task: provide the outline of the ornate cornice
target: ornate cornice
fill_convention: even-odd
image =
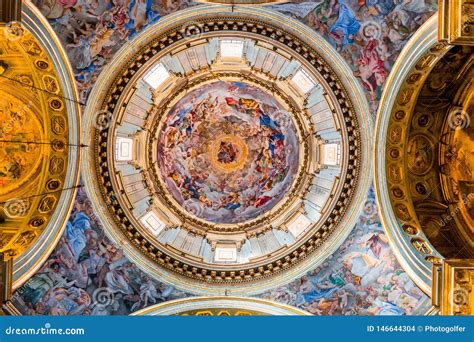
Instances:
[[[469,217],[461,203],[471,199],[453,195],[452,175],[456,175],[456,170],[450,170],[453,146],[452,137],[466,127],[466,113],[456,106],[459,101],[468,108],[468,97],[460,95],[467,92],[472,61],[469,47],[454,47],[436,40],[437,22],[434,16],[419,29],[405,47],[393,69],[384,92],[378,114],[375,156],[376,164],[376,190],[381,209],[381,217],[394,251],[400,263],[415,281],[427,294],[431,294],[432,265],[440,265],[442,257],[461,257],[471,255],[470,242],[463,234],[469,234],[468,224],[460,222]],[[465,214],[457,215],[458,210]]]

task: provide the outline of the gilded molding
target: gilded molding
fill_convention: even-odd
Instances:
[[[448,259],[443,261],[443,263],[440,267],[440,274],[439,281],[437,285],[437,291],[439,294],[439,299],[437,305],[439,307],[441,315],[474,315],[474,259]]]
[[[440,277],[439,266],[443,258],[472,258],[472,225],[468,207],[472,196],[470,188],[461,189],[460,183],[465,184],[470,180],[469,176],[461,176],[469,166],[469,147],[459,139],[469,140],[470,129],[468,113],[471,105],[472,53],[470,47],[452,46],[444,42],[436,42],[435,35],[438,26],[434,15],[414,36],[407,44],[393,69],[383,95],[378,115],[375,157],[376,163],[376,187],[378,200],[381,204],[381,217],[391,244],[400,263],[415,281],[427,294],[431,294],[434,304],[438,306],[441,294],[439,290]]]
[[[145,315],[156,316],[168,315],[189,316],[249,316],[276,315],[281,316],[290,315],[311,316],[308,312],[289,305],[278,303],[271,301],[257,298],[226,296],[215,296],[211,297],[195,297],[175,300],[162,303],[134,312],[132,316],[141,316]]]
[[[4,304],[10,300],[12,295],[12,285],[13,263],[13,259],[7,259],[3,253],[0,253],[0,306]]]
[[[381,219],[394,252],[399,262],[419,287],[427,294],[431,295],[431,274],[432,263],[438,262],[440,256],[429,243],[421,229],[413,208],[407,206],[407,190],[409,186],[406,175],[408,168],[400,160],[407,157],[402,154],[407,144],[407,133],[406,128],[411,120],[416,99],[427,76],[435,64],[449,49],[446,44],[437,42],[437,17],[433,16],[422,26],[414,34],[402,51],[388,78],[381,100],[377,116],[376,129],[376,139],[374,152],[376,180],[375,185],[377,198],[380,205]],[[422,135],[419,139],[426,139]]]
[[[438,16],[439,20],[438,39],[453,45],[474,45],[474,1],[470,0],[439,0]]]
[[[21,27],[32,36],[37,44],[27,44],[22,47],[32,59],[34,83],[30,83],[27,77],[21,76],[18,80],[27,93],[32,90],[28,86],[35,84],[45,90],[40,98],[44,97],[43,111],[48,113],[45,119],[44,124],[51,133],[51,143],[48,154],[50,159],[41,172],[42,196],[38,197],[38,214],[31,218],[28,224],[29,230],[35,231],[35,237],[27,233],[21,238],[22,252],[14,258],[13,289],[18,288],[33,274],[38,270],[52,251],[61,237],[72,207],[76,192],[75,187],[79,180],[79,167],[80,159],[79,146],[80,108],[72,70],[69,64],[67,56],[53,30],[46,19],[30,1],[23,1]],[[45,177],[49,173],[55,177]],[[69,148],[67,144],[75,145]],[[37,54],[41,50],[41,56]],[[65,102],[64,98],[70,99]],[[64,191],[60,189],[69,189]]]
[[[309,161],[310,161],[308,141],[305,140],[301,142],[303,153],[298,174],[289,193],[276,208],[254,220],[244,222],[237,225],[219,225],[198,219],[190,215],[169,196],[159,175],[159,171],[155,160],[156,156],[152,148],[148,148],[148,168],[151,168],[152,172],[144,171],[151,174],[151,179],[160,196],[168,207],[172,209],[183,221],[182,227],[192,231],[200,227],[204,228],[208,231],[233,232],[243,231],[247,233],[259,234],[268,226],[268,222],[276,217],[284,214],[286,209],[291,205],[292,200],[303,196],[308,191],[310,178],[305,176],[309,173]],[[153,112],[149,115],[153,118],[151,124],[148,145],[151,145],[157,134],[161,118],[165,115],[172,101],[194,88],[198,87],[204,83],[217,79],[222,80],[228,78],[236,78],[265,89],[281,99],[289,108],[289,110],[297,126],[301,136],[307,136],[312,133],[306,130],[305,124],[300,116],[305,114],[299,112],[288,98],[278,90],[271,87],[271,84],[254,76],[248,75],[244,75],[234,72],[219,72],[202,77],[195,81],[189,83],[172,93],[172,95]],[[350,146],[355,146],[354,141]],[[262,227],[258,230],[254,228]]]

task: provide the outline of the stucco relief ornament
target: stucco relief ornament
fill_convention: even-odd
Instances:
[[[17,22],[13,22],[7,24],[3,26],[3,33],[6,39],[10,41],[17,41],[23,38],[25,30],[24,29],[21,25],[22,24]]]
[[[453,290],[453,303],[458,306],[463,306],[467,304],[469,300],[469,291],[466,289],[462,287],[458,287],[458,288]]]

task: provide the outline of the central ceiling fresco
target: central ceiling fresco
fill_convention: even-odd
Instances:
[[[298,146],[295,128],[288,113],[273,97],[259,89],[245,83],[220,81],[203,86],[187,94],[173,107],[164,120],[158,139],[158,162],[163,182],[176,201],[189,213],[206,220],[217,223],[236,223],[255,218],[272,208],[287,192],[298,169]]]

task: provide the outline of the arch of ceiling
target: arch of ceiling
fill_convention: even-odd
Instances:
[[[0,42],[2,53],[0,57],[1,132],[0,212],[1,220],[0,227],[0,250],[6,259],[14,258],[12,286],[17,288],[33,275],[45,261],[61,237],[73,204],[79,177],[80,109],[77,100],[77,93],[73,79],[73,74],[64,50],[47,20],[31,2],[25,1],[22,8],[22,20],[21,27],[13,25],[1,25]]]
[[[438,281],[433,272],[433,266],[441,265],[443,259],[472,259],[472,187],[472,176],[468,173],[472,157],[466,148],[472,141],[472,129],[469,124],[469,112],[473,104],[472,95],[472,49],[467,46],[454,46],[438,41],[438,17],[433,17],[418,30],[406,45],[393,69],[382,97],[376,124],[375,172],[377,196],[380,204],[381,217],[392,247],[399,261],[421,289],[431,296],[432,288],[435,303]]]
[[[382,97],[376,124],[377,129],[376,146],[374,150],[374,157],[376,161],[376,188],[383,220],[398,259],[403,266],[410,271],[410,275],[427,294],[431,292],[431,263],[421,254],[415,251],[408,236],[400,229],[400,225],[393,210],[387,186],[386,145],[389,138],[388,125],[393,109],[396,105],[397,97],[401,90],[404,82],[421,57],[427,53],[434,46],[438,44],[437,33],[437,18],[433,17],[422,26],[413,36],[402,52],[391,74]]]
[[[332,47],[305,26],[271,10],[251,8],[240,8],[238,14],[225,6],[206,6],[181,11],[162,19],[124,46],[99,78],[89,98],[83,132],[93,148],[83,156],[88,166],[97,172],[85,175],[86,186],[95,210],[103,221],[105,230],[112,240],[122,244],[129,257],[148,273],[193,293],[223,293],[229,285],[234,293],[256,293],[293,279],[319,264],[338,247],[347,236],[356,221],[360,206],[370,183],[370,159],[367,154],[370,148],[372,120],[362,90],[346,64]],[[289,225],[288,217],[297,215],[309,220],[308,231],[304,232],[305,240],[288,249],[282,245],[276,248],[285,250],[272,256],[273,250],[262,260],[240,266],[238,262],[205,262],[205,255],[196,255],[170,245],[166,237],[160,241],[150,239],[150,229],[143,229],[143,214],[147,217],[152,213],[154,222],[169,229],[182,230],[186,236],[214,247],[226,244],[239,253],[240,246],[248,242],[248,237],[280,228],[277,222],[272,228],[272,220],[252,221],[248,224],[220,226],[177,215],[175,220],[164,221],[173,215],[162,211],[176,203],[167,201],[155,208],[149,207],[160,199],[151,200],[147,193],[153,196],[155,190],[146,188],[147,181],[146,174],[155,161],[146,164],[141,157],[151,152],[145,143],[153,117],[148,114],[170,106],[164,102],[180,92],[173,91],[173,86],[185,91],[195,80],[199,85],[207,76],[242,81],[246,72],[252,83],[263,85],[271,79],[275,93],[280,86],[293,101],[286,100],[293,112],[308,112],[307,123],[298,123],[299,129],[322,126],[322,120],[310,122],[311,116],[325,120],[321,112],[338,117],[328,129],[302,136],[322,136],[324,141],[339,143],[345,161],[342,165],[345,185],[338,185],[337,200],[323,217],[324,224],[309,216],[306,195],[301,195],[303,212],[295,204],[290,212],[283,212],[283,224]],[[205,53],[214,42],[213,35],[222,39],[233,41],[247,39],[246,47],[260,41],[259,52],[273,56],[275,62],[259,72],[251,67],[252,61],[213,63],[207,62]],[[153,93],[146,95],[148,87],[140,86],[140,80],[159,61],[166,59],[169,66],[173,64],[173,58],[181,58],[182,65],[190,64],[189,70],[165,70],[177,76],[170,77]],[[141,187],[134,192],[145,194],[139,198],[125,197],[127,181],[114,179],[118,171],[129,174],[128,165],[132,165],[145,179],[138,182]],[[128,131],[129,143],[139,150],[145,148],[127,163],[113,157],[117,150],[114,129],[122,144]],[[293,78],[293,91],[284,79],[297,76],[298,72],[312,74],[304,77],[321,82],[307,89]],[[310,184],[318,185],[318,170],[312,168],[300,171],[299,179],[314,175],[314,180],[307,179],[299,191],[306,192]],[[314,141],[309,143],[313,155],[318,155],[318,143]],[[310,164],[317,168],[318,163],[327,169],[323,162],[309,158]],[[141,109],[137,109],[135,98],[146,99]],[[194,56],[197,71],[192,69],[190,54]],[[285,68],[293,69],[286,74],[276,75]],[[230,235],[232,230],[240,232],[240,236]],[[327,106],[314,109],[321,101]],[[289,203],[294,202],[298,197],[288,198]],[[143,200],[147,203],[143,209],[139,210]],[[288,57],[295,52],[299,59]],[[285,51],[284,43],[293,49]],[[133,103],[132,113],[126,108]],[[338,125],[347,126],[339,132]],[[249,290],[248,281],[255,283]],[[192,75],[182,79],[179,75]],[[318,218],[323,212],[316,212]],[[280,68],[272,68],[279,63]],[[297,217],[293,221],[302,221]]]
[[[244,6],[249,5],[247,6],[264,5],[282,3],[287,2],[284,0],[200,0],[197,2],[216,4],[229,5]]]
[[[154,316],[164,315],[191,316],[251,316],[274,315],[280,316],[293,315],[310,315],[309,313],[291,306],[263,299],[257,298],[226,296],[213,296],[211,297],[195,297],[175,300],[151,306],[133,313],[134,316],[141,316],[145,315]]]

